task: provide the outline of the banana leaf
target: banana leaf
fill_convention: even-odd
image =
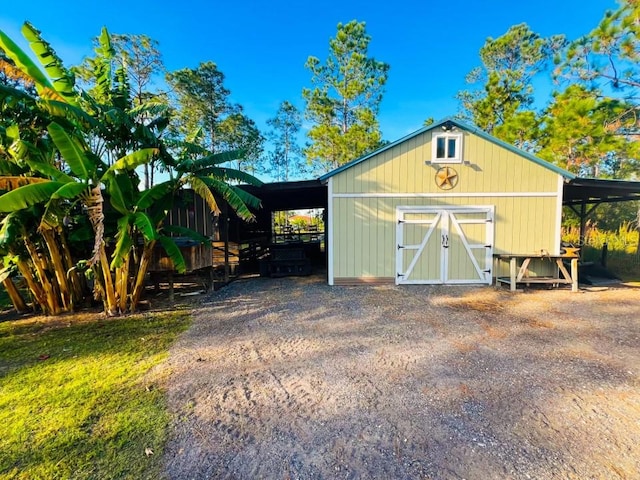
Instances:
[[[12,87],[8,85],[0,84],[0,100],[5,102],[10,99],[21,100],[29,103],[30,104],[35,103],[35,99],[25,92],[16,88]]]
[[[53,89],[53,86],[49,80],[39,68],[24,51],[23,51],[0,29],[0,47],[8,57],[12,59],[17,67],[34,81],[38,94],[45,88],[49,88]]]
[[[0,223],[0,247],[5,248],[15,243],[21,231],[21,222],[19,217],[14,211],[5,216]]]
[[[13,269],[11,268],[13,267],[4,267],[4,268],[0,270],[0,283],[4,282],[4,281],[10,277]]]
[[[231,185],[230,187],[241,200],[248,206],[252,208],[257,208],[255,209],[261,208],[262,204],[260,199],[249,193],[237,186]]]
[[[117,160],[109,169],[111,171],[124,171],[133,170],[139,166],[147,163],[155,156],[159,155],[159,150],[155,148],[145,148],[147,149],[142,149],[127,155]]]
[[[87,152],[80,143],[77,138],[72,137],[62,126],[53,121],[48,127],[49,133],[54,143],[59,150],[71,170],[75,175],[84,180],[88,180],[92,178],[95,173],[96,167],[89,159],[85,152]]]
[[[156,185],[151,188],[141,192],[140,196],[135,206],[139,210],[144,210],[152,206],[154,202],[172,193],[176,187],[176,183],[173,179]]]
[[[21,176],[24,172],[24,168],[22,168],[15,163],[8,161],[4,161],[0,160],[0,176]],[[6,151],[5,151],[0,143],[0,155],[8,155]]]
[[[179,140],[166,139],[165,142],[168,147],[172,149],[181,151],[185,155],[205,155],[209,152],[203,147],[195,143],[189,141]]]
[[[169,113],[170,109],[169,105],[159,102],[150,100],[144,103],[129,110],[129,114],[135,117],[143,114],[145,118],[162,116],[163,118]]]
[[[258,186],[264,185],[262,184],[264,183],[254,176],[245,172],[232,168],[212,166],[198,170],[197,174],[201,176],[212,176],[225,181],[233,180],[242,183]]]
[[[75,80],[73,76],[63,65],[62,61],[57,55],[49,43],[43,39],[40,32],[28,22],[25,22],[21,30],[24,37],[29,41],[31,50],[35,53],[48,75],[53,81],[53,88],[67,101],[72,104],[76,105],[76,94],[74,90]]]
[[[244,200],[248,201],[250,205],[256,207],[260,206],[260,200],[236,187],[236,189],[223,181],[212,177],[203,177],[199,179],[213,191],[219,193],[240,218],[247,221],[252,220],[255,218],[254,214],[249,210]]]
[[[26,185],[48,182],[48,180],[43,178],[37,177],[13,176],[8,175],[0,177],[0,190],[10,191],[15,190]]]
[[[242,158],[243,154],[243,150],[234,150],[230,151],[212,154],[202,157],[196,160],[187,159],[180,161],[176,168],[179,172],[186,173],[194,173],[204,169]]]
[[[46,149],[43,149],[42,146],[38,147],[30,142],[17,138],[12,143],[7,150],[14,161],[23,167],[25,162],[28,165],[31,161],[42,162],[47,158],[43,155],[46,153]]]
[[[26,162],[30,169],[34,171],[52,178],[57,181],[68,183],[74,181],[74,179],[60,170],[54,166],[48,163],[27,160]]]
[[[44,180],[44,182],[27,185],[18,188],[0,196],[0,212],[12,212],[27,208],[34,205],[49,201],[54,192],[66,184],[60,182]]]
[[[58,117],[86,128],[93,128],[98,126],[98,122],[81,108],[74,105],[56,100],[48,100],[44,99],[37,102],[39,108],[53,117]]]
[[[106,185],[106,190],[109,196],[111,205],[120,213],[124,215],[129,214],[134,202],[134,191],[136,188],[128,174],[116,174],[109,169],[106,174],[102,176],[102,180]]]
[[[176,244],[170,237],[164,236],[159,236],[158,241],[162,246],[173,263],[175,270],[179,273],[186,273],[186,264],[183,256],[179,248]]]
[[[73,181],[71,181],[60,188],[52,194],[51,199],[63,198],[70,199],[76,198],[79,194],[83,192],[88,190],[88,186],[85,184]]]
[[[219,212],[220,209],[214,196],[209,186],[202,178],[194,176],[188,176],[187,181],[191,187],[199,196],[203,198],[206,204],[208,205],[212,212]]]
[[[142,234],[147,241],[151,241],[157,239],[158,235],[155,227],[150,218],[143,212],[136,212],[133,216],[133,220],[136,227]]]
[[[126,215],[118,220],[118,229],[116,235],[117,240],[110,267],[113,269],[122,266],[123,260],[128,252],[129,252],[133,244],[133,240],[130,231],[130,224],[133,219],[133,215]]]

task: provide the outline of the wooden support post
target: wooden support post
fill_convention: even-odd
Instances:
[[[517,281],[516,282],[517,274],[517,261],[515,257],[510,258],[510,290],[512,291],[516,291],[516,287]]]
[[[207,293],[211,292],[215,290],[215,276],[214,267],[208,267],[207,270],[208,278]]]
[[[605,241],[602,247],[601,258],[601,265],[606,268],[607,264],[608,245]]]
[[[224,228],[223,233],[224,231],[224,283],[225,285],[229,283],[230,272],[229,257],[229,219],[228,204],[226,201],[224,204],[223,220]]]
[[[571,268],[572,288],[572,292],[578,292],[578,286],[579,282],[578,275],[578,258],[575,258],[571,259]]]
[[[586,208],[586,203],[583,201],[580,208],[580,218],[579,241],[579,247],[584,247],[585,239],[586,215],[587,217]]]

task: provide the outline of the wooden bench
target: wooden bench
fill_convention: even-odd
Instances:
[[[496,257],[501,260],[509,261],[509,269],[510,273],[509,277],[496,277],[496,285],[500,283],[505,283],[509,285],[511,291],[516,291],[518,284],[548,284],[552,285],[567,284],[571,284],[572,292],[578,292],[578,257],[575,255],[519,254],[503,254]],[[555,263],[558,268],[557,275],[552,277],[544,276],[530,276],[529,271],[529,265],[533,259],[547,259]],[[564,260],[570,260],[570,273],[564,264]],[[517,264],[518,260],[523,260],[519,268]]]

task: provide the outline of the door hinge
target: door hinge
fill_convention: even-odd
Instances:
[[[482,271],[485,273],[491,273],[491,269],[487,269]]]
[[[489,218],[487,220],[486,218],[486,223],[492,223],[493,221],[493,219]]]
[[[398,224],[406,223],[404,221],[399,219],[398,222]]]
[[[397,277],[400,278],[400,277],[404,277],[404,274],[400,273],[397,273]]]
[[[492,248],[492,245],[488,244],[490,245],[484,245],[485,248]]]
[[[406,248],[402,245],[397,245],[397,248],[398,250]]]

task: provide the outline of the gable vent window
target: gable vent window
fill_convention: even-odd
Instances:
[[[458,163],[462,162],[462,144],[463,134],[458,132],[459,133],[450,133],[434,134],[432,142],[432,162],[437,163]]]

